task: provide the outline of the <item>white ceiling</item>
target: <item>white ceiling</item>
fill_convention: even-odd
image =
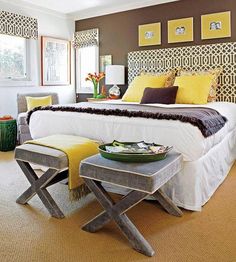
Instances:
[[[179,0],[8,0],[7,3],[30,5],[31,9],[33,7],[45,9],[67,15],[75,19],[82,19],[90,17],[102,15],[112,13],[139,8],[147,6],[155,5],[170,2],[177,1]]]

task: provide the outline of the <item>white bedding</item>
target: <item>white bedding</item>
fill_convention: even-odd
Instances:
[[[226,177],[230,169],[236,158],[236,104],[222,102],[210,103],[204,106],[215,109],[228,118],[226,125],[217,133],[205,139],[198,128],[186,123],[178,121],[166,120],[158,120],[139,118],[134,118],[107,116],[101,116],[82,113],[39,111],[35,112],[31,117],[30,128],[33,138],[36,138],[58,133],[79,135],[91,138],[105,142],[109,142],[114,139],[126,141],[133,141],[144,140],[148,142],[154,142],[169,145],[173,145],[175,149],[183,154],[184,158],[184,162],[183,169],[172,179],[164,185],[163,190],[178,206],[195,211],[200,211],[202,207],[210,198]],[[189,105],[168,105],[166,107],[187,106]],[[112,187],[110,191],[117,192],[117,188]],[[156,104],[151,106],[164,106]],[[125,193],[119,190],[118,193]],[[121,103],[119,100],[114,102]]]
[[[185,161],[195,161],[203,156],[213,147],[221,142],[226,135],[236,127],[236,104],[223,102],[214,102],[203,106],[215,109],[220,113],[225,116],[228,120],[225,126],[217,133],[205,139],[199,129],[191,124],[170,120],[160,120],[109,116],[95,115],[85,113],[67,112],[37,111],[32,114],[30,122],[30,130],[33,138],[37,138],[55,134],[70,134],[83,136],[105,142],[110,142],[114,140],[127,141],[138,141],[143,140],[147,142],[154,142],[167,145],[172,145],[177,151],[182,153]],[[167,105],[154,104],[150,106],[177,107],[189,107],[194,105],[181,105],[183,104]],[[112,103],[126,103],[119,101],[112,101]],[[70,106],[75,106],[78,104],[74,104]]]

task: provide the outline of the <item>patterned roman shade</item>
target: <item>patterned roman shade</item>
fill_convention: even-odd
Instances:
[[[90,46],[94,46],[94,45],[98,46],[98,40],[99,32],[98,28],[94,28],[96,29],[92,29],[81,31],[75,32],[74,34],[74,38],[72,42],[75,49],[76,48],[81,48]]]
[[[4,11],[0,11],[0,34],[5,34],[15,36],[23,37],[29,39],[37,39],[38,37],[38,26],[37,19],[17,14]]]

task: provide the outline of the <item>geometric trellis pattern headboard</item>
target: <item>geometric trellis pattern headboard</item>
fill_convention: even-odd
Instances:
[[[236,42],[232,42],[230,43],[224,43],[207,45],[189,46],[185,47],[169,48],[151,50],[137,51],[128,53],[128,82],[130,83],[135,76],[139,75],[141,71],[160,73],[165,72],[171,69],[180,68],[193,71],[200,71],[223,67],[223,72],[220,77],[217,92],[217,101],[236,102]]]

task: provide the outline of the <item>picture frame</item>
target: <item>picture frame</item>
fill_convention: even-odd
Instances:
[[[100,58],[100,72],[105,72],[105,67],[108,65],[112,65],[112,55],[101,55]]]
[[[53,38],[53,37],[42,36],[41,39],[41,82],[42,86],[51,86],[66,85],[70,85],[71,79],[70,73],[71,61],[70,52],[71,54],[70,45],[70,41],[62,39]]]
[[[224,38],[231,37],[231,13],[232,12],[228,11],[227,12],[223,12],[210,14],[202,15],[201,18],[201,39],[204,40],[209,39]]]
[[[168,43],[175,43],[186,42],[190,42],[194,41],[193,30],[193,17],[188,17],[190,18],[185,18],[173,20],[169,20],[168,23]]]
[[[161,23],[159,22],[157,23],[153,23],[149,24],[139,25],[138,29],[139,39],[139,47],[145,46],[160,45],[161,45]]]

